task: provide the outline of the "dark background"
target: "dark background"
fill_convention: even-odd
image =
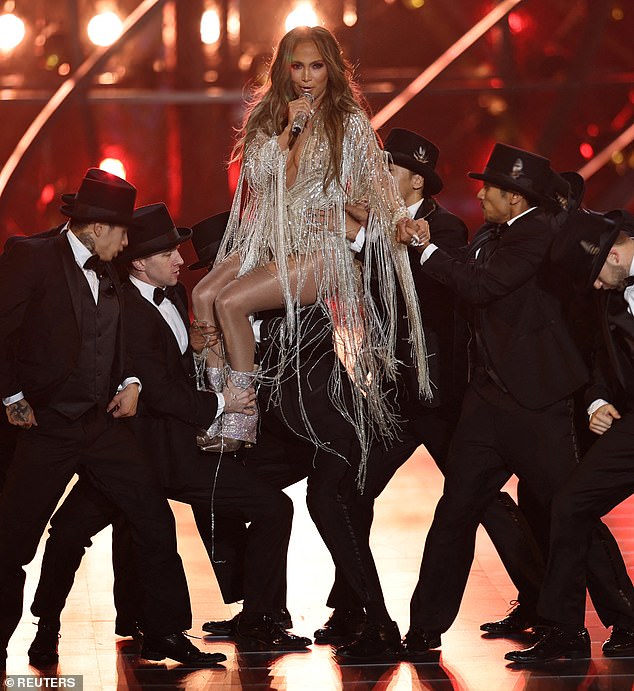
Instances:
[[[208,3],[203,0],[160,2],[142,23],[113,48],[112,55],[72,92],[25,152],[0,196],[0,243],[7,235],[36,233],[60,222],[59,195],[75,191],[86,169],[109,155],[122,160],[128,179],[138,187],[138,204],[166,201],[177,224],[190,224],[229,207],[232,176],[226,165],[241,114],[244,88],[258,73],[284,31],[284,19],[295,3],[288,0],[217,0],[220,17],[239,12],[240,37],[232,43],[223,29],[219,43],[209,49],[200,42],[199,19]],[[379,130],[384,138],[393,126],[415,129],[440,146],[439,171],[446,185],[438,200],[465,220],[473,232],[482,220],[475,196],[479,185],[465,176],[468,171],[481,171],[494,141],[502,141],[548,156],[557,170],[577,170],[604,147],[634,123],[634,11],[629,0],[525,0],[453,63]],[[496,4],[488,0],[423,0],[375,0],[322,0],[314,5],[323,24],[335,33],[356,70],[372,111],[376,113]],[[91,0],[15,0],[15,12],[27,23],[27,35],[16,51],[0,57],[0,165],[4,165],[27,128],[60,85],[95,51],[84,30],[98,3]],[[634,206],[634,146],[630,143],[613,153],[612,160],[588,180],[586,206],[599,210]],[[358,19],[353,27],[342,24],[344,5],[356,7]],[[123,18],[143,3],[117,0],[116,9]],[[184,247],[187,262],[193,257],[191,247]]]

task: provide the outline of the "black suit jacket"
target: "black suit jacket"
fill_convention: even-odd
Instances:
[[[420,254],[410,247],[409,254],[411,268],[419,301],[428,357],[428,365],[433,397],[430,401],[420,400],[416,376],[412,367],[404,367],[403,374],[406,384],[407,405],[409,409],[403,411],[408,415],[412,414],[411,406],[437,407],[441,405],[459,406],[467,381],[467,346],[468,334],[466,321],[459,311],[457,297],[451,289],[427,275],[420,263]],[[415,215],[415,219],[424,218],[429,223],[432,243],[451,253],[466,246],[469,232],[462,220],[429,198],[423,201]],[[409,327],[404,315],[400,322],[405,329],[404,333],[398,331],[402,346],[407,346]],[[398,352],[402,361],[407,362],[410,358],[408,352]]]
[[[466,254],[461,258],[453,257],[441,249],[436,250],[422,267],[428,275],[450,287],[473,308],[475,320],[495,372],[516,401],[528,409],[538,409],[570,395],[587,381],[587,370],[566,325],[556,287],[556,278],[548,261],[549,251],[555,232],[545,214],[536,209],[521,217],[502,233],[495,251],[485,261],[472,261]]]
[[[605,400],[618,407],[634,400],[634,317],[628,312],[628,304],[622,292],[610,291],[599,291],[598,297],[602,344],[594,353],[591,382],[585,394],[587,405],[600,398]]]
[[[50,237],[27,238],[22,242],[14,242],[0,258],[0,396],[6,397],[22,391],[27,401],[34,407],[46,405],[74,368],[82,345],[80,341],[80,324],[81,316],[80,299],[81,281],[85,280],[76,263],[66,235],[57,233]],[[132,374],[125,360],[122,323],[122,301],[121,286],[112,268],[108,265],[111,288],[121,303],[115,360],[111,374],[111,394],[124,378]]]
[[[159,473],[161,482],[166,489],[176,491],[188,485],[189,472],[193,464],[200,463],[196,442],[196,428],[207,428],[214,420],[217,409],[216,394],[196,389],[194,366],[191,347],[182,355],[173,332],[157,308],[143,297],[133,284],[126,280],[124,284],[125,309],[126,347],[135,372],[143,383],[136,418],[130,421]],[[175,301],[185,327],[189,330],[186,290],[178,283],[178,295]]]

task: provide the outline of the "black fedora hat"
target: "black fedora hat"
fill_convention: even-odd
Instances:
[[[566,265],[576,280],[587,288],[591,287],[601,271],[611,249],[621,231],[634,235],[634,216],[622,209],[608,212],[604,214],[583,209],[579,209],[570,213],[555,239],[551,249],[551,257],[555,263]]]
[[[439,155],[439,150],[437,146],[417,133],[401,128],[394,128],[389,133],[384,144],[384,148],[390,155],[395,164],[422,176],[425,181],[425,196],[432,196],[440,192],[443,187],[443,182],[435,170]]]
[[[132,225],[134,208],[136,197],[136,188],[125,180],[109,172],[96,168],[90,168],[86,173],[77,192],[73,194],[62,194],[63,204],[60,208],[60,212],[74,220],[85,222],[101,222],[124,225]]]
[[[487,182],[501,189],[520,193],[532,203],[543,204],[552,204],[552,199],[549,195],[552,189],[552,172],[549,159],[527,151],[501,143],[496,143],[482,173],[468,172],[469,177]]]
[[[191,270],[199,269],[208,267],[214,262],[222,240],[230,215],[230,211],[225,211],[205,219],[193,225],[192,228],[193,234],[192,239],[192,243],[198,257],[198,261],[191,264],[187,267]]]
[[[150,256],[173,248],[188,240],[192,234],[191,228],[185,227],[176,227],[164,203],[156,203],[137,208],[134,214],[134,227],[128,234],[128,245],[117,258],[117,262],[128,262],[133,260]]]
[[[548,195],[553,201],[555,209],[559,210],[563,209],[570,212],[580,208],[585,191],[585,180],[578,172],[568,171],[560,173],[552,170],[551,188]]]

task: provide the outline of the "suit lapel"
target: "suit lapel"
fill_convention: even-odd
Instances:
[[[81,300],[80,295],[81,285],[79,281],[82,278],[81,271],[78,267],[68,240],[64,234],[55,238],[56,246],[60,256],[69,291],[79,333],[81,333],[82,318],[81,315]]]

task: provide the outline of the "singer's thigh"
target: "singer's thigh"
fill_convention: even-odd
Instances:
[[[239,311],[246,314],[284,307],[284,288],[280,279],[278,267],[275,262],[270,262],[235,279],[223,292],[224,297],[230,291],[232,304],[236,307],[239,303],[241,308]],[[309,254],[296,257],[288,258],[288,287],[293,300],[301,306],[313,304],[317,300],[318,289],[323,272],[323,256],[316,254]]]

